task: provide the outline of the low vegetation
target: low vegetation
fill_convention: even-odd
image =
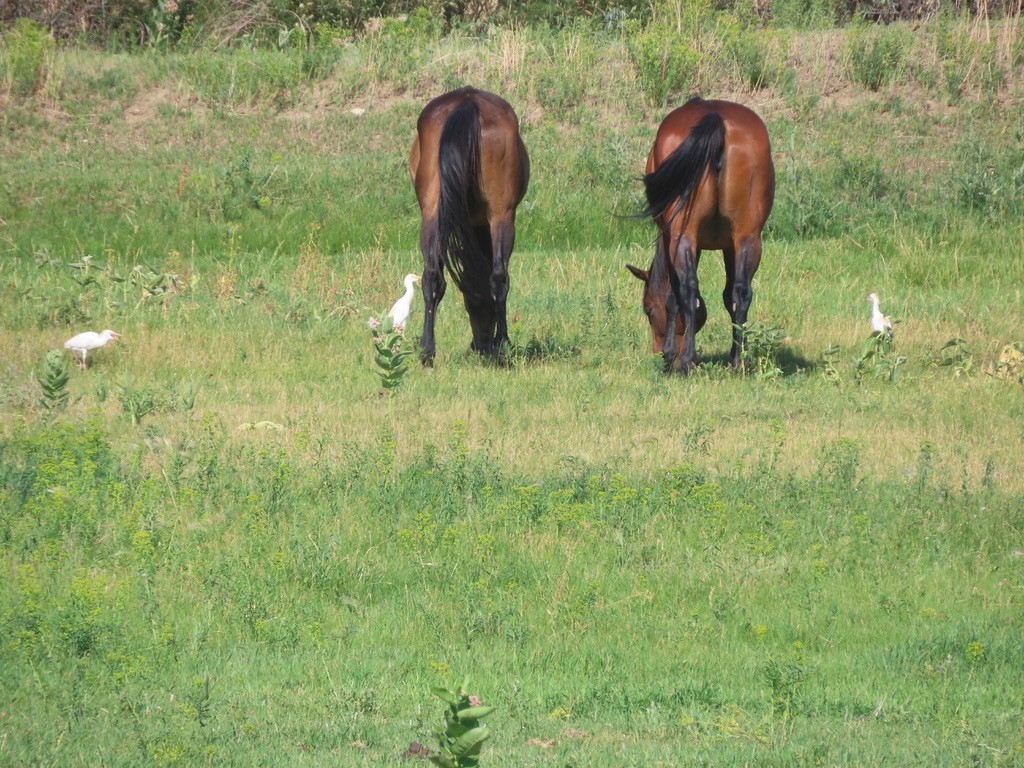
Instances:
[[[406,765],[423,757],[456,765],[905,764],[1017,765],[1023,760],[1021,591],[1024,581],[1022,446],[1024,175],[1021,24],[1016,14],[940,15],[889,25],[784,24],[784,13],[821,14],[817,5],[775,3],[771,14],[660,4],[641,14],[605,8],[547,25],[479,23],[466,3],[452,17],[419,11],[367,25],[327,17],[303,28],[230,24],[139,32],[103,50],[57,42],[36,18],[4,29],[0,53],[0,536],[0,763],[15,765]],[[644,160],[660,118],[691,91],[748,102],[764,117],[772,137],[779,186],[744,343],[753,363],[744,376],[725,367],[731,338],[718,253],[705,254],[699,273],[710,319],[698,338],[701,367],[685,380],[661,375],[627,262],[646,266],[653,252],[650,223],[636,221]],[[509,303],[511,344],[504,367],[468,353],[469,326],[455,291],[440,305],[436,368],[414,363],[423,306],[418,296],[404,337],[367,328],[402,293],[402,275],[420,270],[417,205],[404,166],[416,117],[427,97],[467,82],[502,93],[519,111],[534,173],[519,215]],[[79,370],[60,345],[76,332],[109,328],[123,335]],[[878,292],[893,334],[871,336],[869,294]]]

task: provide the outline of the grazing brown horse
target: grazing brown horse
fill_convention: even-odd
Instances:
[[[648,273],[627,264],[633,274],[645,282],[643,305],[651,324],[654,350],[663,352],[667,369],[686,373],[696,365],[695,336],[706,321],[707,311],[698,286],[697,267],[703,249],[722,250],[727,280],[722,296],[733,323],[732,363],[742,367],[742,334],[752,297],[752,279],[758,267],[762,251],[761,231],[770,213],[774,198],[774,169],[767,130],[762,120],[749,108],[732,102],[695,98],[670,113],[661,123],[648,158],[644,182],[648,205],[641,215],[653,217],[659,229],[654,261]]]
[[[493,94],[465,86],[430,100],[419,116],[416,138],[410,153],[409,168],[422,214],[420,245],[424,260],[422,285],[425,307],[424,331],[421,340],[421,361],[431,366],[435,355],[435,322],[437,308],[446,291],[445,269],[462,293],[473,333],[472,350],[500,354],[508,339],[506,304],[509,287],[508,263],[514,246],[516,208],[526,193],[530,169],[528,153],[520,135],[518,117],[508,102]]]
[[[667,300],[676,301],[669,294],[670,286],[666,261],[657,252],[649,270],[643,270],[631,264],[626,264],[627,269],[645,284],[642,300],[642,306],[651,326],[652,336],[652,351],[656,354],[663,353],[666,340],[667,326]],[[707,309],[701,296],[697,310],[695,333],[700,331],[707,321]],[[682,349],[684,328],[682,316],[676,313],[676,349]],[[657,248],[660,249],[660,238]]]

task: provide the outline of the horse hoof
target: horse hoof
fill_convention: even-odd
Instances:
[[[680,363],[676,369],[677,372],[682,376],[687,376],[697,367],[697,363],[695,359],[691,359]]]

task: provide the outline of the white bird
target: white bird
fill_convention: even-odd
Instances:
[[[87,366],[87,352],[101,348],[106,345],[109,341],[118,339],[120,334],[108,329],[98,333],[90,331],[81,333],[66,341],[64,345],[65,349],[82,354],[81,355],[80,367],[84,370]]]
[[[399,298],[388,312],[388,316],[393,319],[394,327],[399,333],[403,333],[405,324],[411,312],[411,307],[414,295],[414,284],[421,278],[414,274],[407,274],[404,279],[404,285],[406,290],[403,296]]]
[[[879,304],[879,298],[877,293],[871,292],[868,297],[872,304],[872,310],[871,323],[873,331],[881,334],[892,331],[892,324],[889,318],[880,311]]]

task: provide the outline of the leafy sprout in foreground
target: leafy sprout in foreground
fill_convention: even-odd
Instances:
[[[375,317],[371,317],[368,324],[370,329],[375,352],[374,359],[378,368],[377,373],[384,391],[391,394],[401,385],[409,367],[408,359],[413,351],[402,333],[397,330],[394,321],[391,317],[384,317],[382,321]]]
[[[487,725],[480,725],[480,720],[493,712],[495,707],[482,705],[477,697],[466,693],[467,679],[457,693],[438,687],[431,688],[431,693],[448,705],[444,714],[445,726],[436,730],[440,749],[439,753],[430,755],[431,762],[442,768],[462,768],[478,766],[482,744],[490,735]]]

